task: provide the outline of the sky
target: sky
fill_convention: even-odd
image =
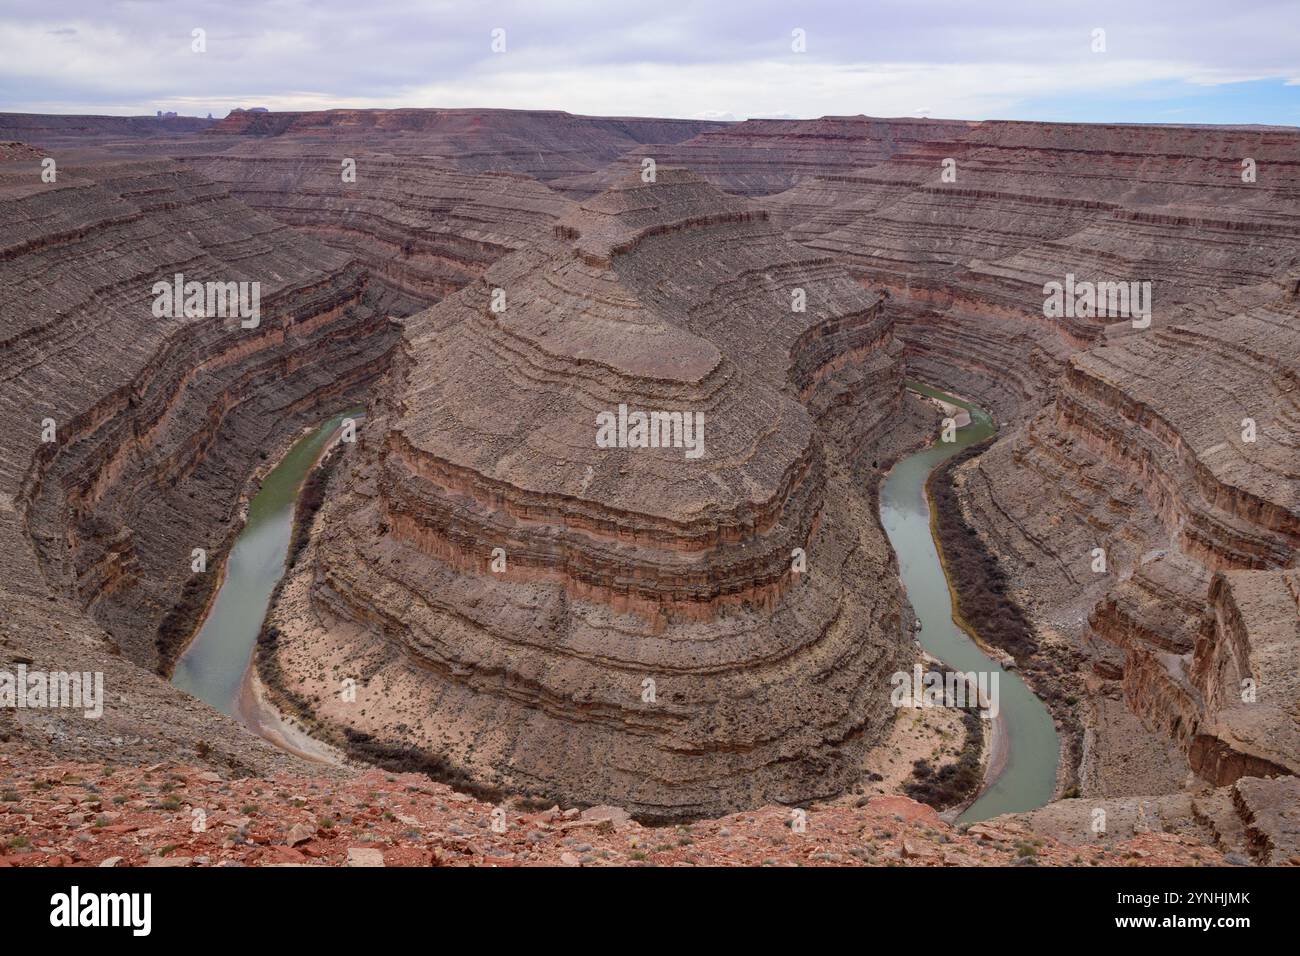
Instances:
[[[0,111],[140,115],[160,110],[220,118],[236,107],[281,110],[396,107],[486,107],[565,110],[582,114],[734,119],[850,115],[1110,122],[1300,125],[1300,0],[1090,0],[864,0],[820,3],[759,0],[638,0],[509,2],[416,0],[0,0]]]

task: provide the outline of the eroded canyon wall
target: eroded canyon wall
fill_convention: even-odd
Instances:
[[[886,679],[907,653],[892,560],[863,488],[850,479],[850,462],[886,427],[901,398],[901,355],[880,297],[866,292],[828,258],[787,242],[759,208],[685,173],[662,169],[651,186],[634,177],[561,218],[551,237],[502,260],[464,291],[404,322],[403,346],[387,408],[367,424],[363,455],[323,510],[315,542],[280,596],[263,649],[263,672],[324,730],[376,753],[407,753],[479,787],[591,803],[614,802],[656,820],[835,794],[854,778],[887,713]],[[628,410],[701,416],[698,457],[685,447],[598,447],[598,415]],[[337,700],[336,680],[358,679],[356,706]],[[807,292],[807,311],[791,309],[795,288]],[[808,569],[795,571],[796,548]]]
[[[960,140],[977,124],[966,121],[932,120],[913,118],[877,118],[858,115],[802,120],[751,119],[738,123],[720,124],[678,141],[664,138],[644,140],[612,162],[594,172],[552,180],[553,188],[583,197],[607,188],[640,167],[646,157],[666,166],[689,168],[723,190],[753,198],[781,193],[808,179],[832,179],[919,149],[934,149],[938,155],[950,155],[948,144]]]
[[[308,377],[327,393],[335,379],[321,374],[318,352],[326,337],[357,331],[376,314],[362,303],[364,280],[346,259],[301,240],[230,199],[223,191],[170,164],[154,162],[61,167],[57,183],[42,182],[44,149],[6,150],[12,160],[0,166],[0,421],[0,666],[9,674],[84,674],[89,689],[102,674],[102,695],[83,696],[80,707],[0,707],[0,742],[20,750],[73,759],[152,763],[176,759],[202,761],[237,774],[303,770],[302,763],[159,678],[158,623],[176,608],[190,574],[191,549],[206,545],[214,561],[206,577],[215,578],[221,540],[232,528],[239,492],[264,451],[273,453],[309,411]],[[211,320],[154,317],[151,285],[182,268],[202,278],[259,276],[267,284],[262,326],[255,334]],[[366,377],[378,340],[341,351],[341,389]]]
[[[1164,785],[1174,787],[1179,762],[1219,784],[1249,773],[1294,772],[1297,756],[1238,736],[1218,718],[1194,677],[1225,654],[1226,633],[1212,626],[1210,582],[1216,571],[1294,568],[1300,503],[1300,418],[1296,415],[1300,276],[1300,132],[1284,128],[1189,128],[985,122],[893,138],[877,160],[854,170],[803,168],[786,152],[793,187],[761,201],[792,238],[833,255],[870,288],[890,293],[911,376],[956,389],[986,403],[1012,426],[987,454],[957,471],[966,521],[998,556],[1053,654],[1047,692],[1079,703],[1092,730],[1084,763],[1104,761],[1129,745],[1134,727],[1106,726],[1104,699],[1122,674],[1125,701],[1152,732],[1150,753],[1123,757],[1166,765]],[[1149,283],[1150,313],[1064,314],[1046,308],[1048,283],[1083,282]],[[1262,667],[1243,649],[1240,677],[1270,684],[1272,699],[1246,711],[1291,722],[1290,740],[1300,714],[1288,689],[1300,664],[1295,651]],[[718,144],[712,175],[746,168],[745,123],[690,140],[679,149]],[[828,135],[853,135],[853,122],[840,118],[812,123]],[[1096,548],[1105,551],[1106,571],[1091,570]],[[1173,742],[1180,756],[1159,756],[1161,739]],[[1091,664],[1075,675],[1069,662],[1080,655]],[[783,154],[775,147],[764,158],[779,165]]]
[[[583,116],[560,111],[488,109],[410,109],[334,110],[303,112],[233,112],[208,131],[212,140],[270,138],[308,151],[325,144],[336,150],[359,149],[409,158],[441,159],[466,172],[516,172],[543,182],[590,174],[643,143],[673,144],[728,125],[717,121]]]
[[[937,378],[987,400],[1005,420],[1052,397],[1069,355],[1128,325],[1130,316],[1044,317],[1044,285],[1073,275],[1079,281],[1150,282],[1153,325],[1174,324],[1202,317],[1225,318],[1277,295],[1276,283],[1296,261],[1300,227],[1300,134],[1293,130],[1155,127],[990,122],[975,124],[955,142],[928,142],[847,174],[805,178],[796,187],[765,201],[795,239],[837,256],[872,287],[891,291],[915,376]]]
[[[1032,412],[1052,398],[1070,355],[1121,330],[1129,316],[1044,316],[1044,284],[1067,280],[1149,282],[1155,326],[1209,317],[1222,319],[1273,299],[1295,258],[1300,235],[1300,134],[1290,128],[1138,126],[850,117],[803,120],[751,120],[708,131],[678,143],[641,143],[602,170],[551,180],[551,187],[575,196],[591,195],[650,159],[663,165],[685,165],[726,191],[758,197],[791,238],[834,256],[873,289],[889,292],[913,377],[941,382],[980,399],[1006,421]]]
[[[1275,284],[1295,260],[1300,192],[1300,133],[1288,128],[1140,126],[854,117],[797,120],[749,120],[668,145],[641,144],[602,171],[551,182],[554,188],[585,196],[650,158],[662,164],[687,166],[727,191],[758,197],[791,238],[834,255],[871,288],[890,291],[915,377],[939,380],[984,400],[1006,420],[1051,398],[1070,354],[1101,340],[1120,318],[1045,318],[1043,285],[1072,274],[1082,281],[1150,281],[1157,326],[1204,317],[1224,318],[1274,297]]]
[[[1080,352],[1070,360],[1054,401],[959,475],[966,509],[1006,568],[1010,569],[1043,628],[1085,653],[1104,693],[1107,681],[1120,681],[1128,707],[1158,736],[1174,741],[1190,769],[1219,785],[1243,776],[1295,773],[1300,766],[1295,688],[1300,662],[1293,580],[1300,540],[1300,300],[1286,296],[1224,320],[1207,319],[1128,335],[1113,344]]]
[[[362,445],[318,524],[319,538],[284,590],[265,658],[321,732],[471,784],[585,801],[614,800],[663,819],[839,792],[882,716],[877,691],[900,648],[895,573],[854,465],[889,426],[904,374],[975,397],[999,413],[1005,434],[987,453],[955,471],[963,518],[1000,562],[1042,639],[1084,663],[1058,694],[1090,727],[1079,780],[1086,795],[1174,788],[1188,766],[1213,782],[1297,770],[1293,595],[1297,548],[1297,290],[1300,274],[1300,134],[1290,129],[1099,126],[850,117],[718,124],[486,110],[335,111],[307,114],[237,113],[222,123],[0,116],[2,153],[4,370],[0,500],[11,647],[39,646],[39,638],[164,669],[211,584],[188,573],[191,548],[225,549],[248,478],[308,420],[365,394],[377,403]],[[173,273],[264,283],[261,327],[150,316],[147,287]],[[679,449],[596,449],[594,413],[623,405],[705,413],[705,457],[688,461]],[[1152,326],[1136,330],[1126,316],[1044,316],[1044,285],[1065,279],[1151,282]],[[1137,739],[1167,749],[1159,775],[1115,770]],[[333,703],[341,676],[360,676],[373,704],[347,710]],[[42,185],[38,159],[59,158],[59,185]],[[658,188],[636,185],[644,158],[658,163]],[[170,690],[132,690],[172,714]],[[808,575],[789,573],[793,548],[807,550]],[[657,680],[658,706],[641,701],[643,679]],[[316,613],[330,625],[318,631],[291,625]],[[808,294],[807,313],[790,311],[795,286]],[[39,442],[44,417],[55,420],[57,442]],[[343,158],[357,160],[355,184],[339,177]],[[684,164],[731,196],[672,170]],[[1111,701],[1139,716],[1111,723]],[[178,709],[177,729],[201,719]]]
[[[240,142],[227,152],[184,157],[201,175],[222,185],[237,199],[298,231],[357,258],[373,279],[410,298],[405,313],[430,305],[482,274],[493,262],[545,232],[569,202],[534,179],[514,172],[466,172],[447,160],[377,154],[356,149],[353,142],[334,152],[277,139]]]
[[[324,409],[347,407],[384,370],[397,337],[381,302],[368,292],[366,274],[356,261],[250,210],[222,188],[171,161],[63,166],[55,183],[43,183],[38,164],[6,163],[0,184],[5,229],[0,261],[5,379],[1,395],[0,496],[8,523],[2,586],[11,599],[67,601],[103,626],[108,646],[146,669],[167,670],[218,577],[217,566],[233,532],[248,477]],[[209,314],[210,300],[189,314],[179,299],[160,312],[157,282],[172,287],[178,274],[187,282],[243,284],[251,307],[256,283],[257,313]],[[191,571],[196,547],[211,555],[212,567],[198,575]]]

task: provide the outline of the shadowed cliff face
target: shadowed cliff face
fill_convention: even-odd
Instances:
[[[849,460],[883,428],[901,399],[901,369],[883,304],[826,259],[781,239],[760,210],[678,171],[660,170],[653,186],[635,179],[585,203],[558,223],[555,235],[497,263],[478,283],[406,323],[402,356],[385,409],[367,425],[362,459],[324,511],[317,541],[285,590],[276,613],[275,681],[337,731],[444,759],[480,786],[625,805],[648,818],[675,818],[835,794],[856,776],[858,758],[883,724],[888,697],[880,690],[906,651],[890,557],[863,490],[848,481]],[[701,416],[703,445],[697,458],[684,447],[599,447],[596,424],[620,408]],[[362,676],[356,707],[328,700],[333,666]],[[791,310],[795,288],[808,294],[807,311]],[[806,554],[807,571],[792,571],[795,548]]]
[[[113,645],[142,667],[166,670],[217,577],[217,563],[235,522],[246,479],[321,410],[355,400],[385,368],[396,338],[380,304],[368,294],[366,274],[350,259],[253,212],[216,185],[175,164],[162,161],[63,167],[55,184],[41,183],[39,166],[11,163],[0,175],[0,196],[6,228],[0,264],[6,294],[0,308],[4,340],[3,436],[0,440],[0,491],[10,517],[3,588],[33,596],[51,590],[56,599],[81,608],[102,625]],[[177,274],[197,283],[256,283],[258,315],[185,314],[180,301],[159,313],[157,282],[171,287]],[[192,572],[194,548],[207,552],[207,571]]]

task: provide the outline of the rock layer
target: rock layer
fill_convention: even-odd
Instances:
[[[964,516],[1001,560],[1048,647],[1091,660],[1094,673],[1070,678],[1099,691],[1092,710],[1102,712],[1109,682],[1123,673],[1126,699],[1160,737],[1169,732],[1188,760],[1214,782],[1227,782],[1244,772],[1273,772],[1287,763],[1256,764],[1219,738],[1194,745],[1197,729],[1210,723],[1191,678],[1192,652],[1210,608],[1209,581],[1216,570],[1289,568],[1295,565],[1300,418],[1296,414],[1297,282],[1300,277],[1300,135],[1289,129],[1090,126],[989,122],[910,140],[860,168],[790,169],[795,185],[762,201],[790,237],[839,258],[867,286],[890,293],[911,376],[973,395],[1013,425],[983,458],[956,471]],[[1043,308],[1047,282],[1084,281],[1150,282],[1151,327],[1134,329],[1131,315],[1053,315]],[[684,143],[683,148],[746,134],[743,124]],[[1105,548],[1106,571],[1092,570],[1094,548]],[[1119,739],[1097,739],[1090,748],[1123,749]],[[842,119],[820,122],[826,134],[848,128]]]
[[[8,519],[3,586],[8,594],[43,600],[51,588],[103,624],[113,645],[142,667],[165,669],[187,634],[183,621],[167,621],[187,590],[198,599],[216,584],[216,563],[236,520],[247,477],[324,407],[346,407],[385,368],[396,337],[357,263],[253,212],[216,185],[171,162],[147,162],[63,168],[56,184],[43,184],[38,166],[7,166],[0,192],[7,226],[0,261],[7,296],[0,304],[5,376],[0,399],[0,496]],[[156,314],[155,283],[173,284],[177,273],[190,282],[259,283],[260,314],[256,325],[240,316]],[[212,555],[213,567],[201,574],[191,572],[196,547]]]
[[[203,176],[223,185],[232,195],[261,212],[357,259],[373,279],[410,298],[409,312],[433,303],[482,274],[493,262],[547,231],[569,203],[533,179],[517,174],[464,172],[448,161],[374,154],[349,148],[346,156],[277,140],[240,144],[224,153],[185,157]],[[344,181],[344,159],[352,160],[351,179]]]
[[[212,741],[213,759],[260,770],[281,759],[127,661],[163,670],[215,580],[189,574],[192,547],[222,553],[248,479],[307,421],[370,390],[393,361],[354,468],[341,476],[264,642],[263,657],[288,701],[354,750],[424,767],[469,786],[627,803],[643,816],[674,818],[842,792],[880,721],[883,681],[901,647],[893,568],[857,473],[898,405],[902,370],[992,406],[1007,427],[988,453],[953,470],[962,517],[998,558],[1035,625],[1039,659],[1085,722],[1084,764],[1115,769],[1149,742],[1232,794],[1169,797],[1168,813],[1246,834],[1260,860],[1285,852],[1285,783],[1253,778],[1297,770],[1295,618],[1300,251],[1300,133],[1284,129],[1099,126],[843,118],[715,124],[480,110],[337,111],[312,114],[240,113],[223,122],[0,115],[0,150],[4,351],[0,451],[0,643],[12,660],[103,669],[121,694],[93,727],[56,712],[0,715],[0,732],[91,759],[122,745],[150,760]],[[199,278],[260,279],[265,313],[260,329],[148,316],[148,286],[177,270]],[[706,456],[687,460],[682,449],[596,449],[593,416],[619,407],[704,413]],[[1066,277],[1152,282],[1152,328],[1134,330],[1125,317],[1044,316],[1043,284]],[[657,187],[622,182],[648,157],[659,164]],[[362,707],[336,703],[340,678],[361,679]],[[409,319],[400,338],[387,323],[462,288],[440,307]],[[672,173],[675,162],[757,205]],[[59,185],[42,185],[38,160],[59,159]],[[1121,796],[1160,776],[1125,770]],[[182,158],[112,166],[104,155]],[[358,159],[356,184],[338,178],[342,158]],[[807,551],[807,575],[791,574],[793,549]],[[807,313],[789,310],[795,287],[808,293]],[[40,443],[42,418],[54,419],[57,441]],[[1085,796],[1112,793],[1084,772]],[[597,197],[571,210],[559,197]]]
[[[660,169],[655,185],[629,180],[561,219],[552,238],[498,262],[478,283],[408,321],[390,410],[367,425],[365,452],[346,489],[325,506],[320,534],[273,616],[277,683],[301,701],[319,694],[307,648],[364,675],[364,708],[311,707],[326,724],[388,747],[435,755],[481,786],[625,805],[647,819],[690,817],[772,800],[795,802],[840,791],[886,713],[885,675],[897,668],[904,646],[889,552],[864,495],[848,481],[848,467],[901,401],[901,366],[881,297],[866,293],[830,261],[782,240],[760,210],[684,174]],[[597,448],[597,415],[620,407],[703,415],[703,456],[690,458],[682,447]],[[791,311],[796,287],[807,293],[807,311]],[[794,549],[804,550],[809,571],[793,571]]]
[[[802,120],[749,119],[744,122],[721,124],[683,139],[645,139],[612,163],[592,173],[554,180],[553,188],[585,197],[610,186],[651,158],[663,166],[688,168],[727,192],[752,197],[778,194],[808,179],[832,179],[919,149],[934,149],[943,156],[952,152],[945,144],[961,139],[977,124],[964,121],[866,117],[861,115]]]
[[[354,155],[357,148],[408,158],[442,159],[467,172],[499,171],[520,173],[544,182],[562,177],[589,174],[642,143],[675,143],[728,124],[714,121],[582,116],[560,111],[480,109],[413,109],[335,110],[304,112],[234,112],[208,130],[213,141],[236,137],[272,138],[307,151],[324,144],[354,150],[341,155]]]
[[[1039,619],[1085,643],[1104,678],[1122,674],[1125,699],[1150,729],[1175,741],[1192,770],[1218,785],[1243,777],[1295,772],[1300,766],[1300,715],[1295,706],[1297,614],[1293,580],[1300,539],[1300,309],[1292,297],[1233,316],[1136,333],[1072,357],[1053,403],[998,444],[969,471],[964,487],[965,498],[1007,568],[1017,569],[1022,588],[1034,590]],[[1242,679],[1270,689],[1244,701]],[[1057,502],[1049,514],[1040,509],[1042,500]],[[1094,638],[1119,648],[1118,658]]]
[[[794,188],[764,201],[793,238],[836,255],[868,284],[892,292],[909,361],[918,377],[935,379],[986,398],[1004,418],[1051,396],[1068,355],[1129,324],[1126,316],[1045,318],[1044,285],[1072,274],[1080,281],[1151,282],[1152,320],[1157,327],[1203,316],[1226,317],[1277,295],[1276,282],[1295,262],[1300,233],[1300,133],[1289,129],[1192,128],[986,122],[949,130],[948,138],[910,143],[871,166],[819,175],[810,171]],[[1246,159],[1254,179],[1246,183]]]

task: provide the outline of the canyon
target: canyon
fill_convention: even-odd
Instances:
[[[91,723],[65,711],[0,712],[10,778],[59,762],[206,765],[236,779],[339,774],[280,751],[163,681],[203,617],[250,493],[296,436],[341,408],[366,405],[366,421],[329,476],[324,500],[274,597],[254,662],[271,698],[303,728],[364,763],[423,772],[478,799],[527,807],[618,805],[647,828],[793,805],[851,820],[875,755],[893,738],[888,676],[918,660],[911,609],[875,504],[888,465],[937,436],[941,414],[904,379],[946,388],[995,412],[999,434],[944,466],[936,525],[961,615],[1048,705],[1062,741],[1055,801],[988,825],[1070,846],[1102,840],[1087,825],[1096,806],[1127,822],[1106,841],[1156,831],[1209,853],[1269,864],[1297,859],[1293,813],[1300,725],[1300,132],[1284,128],[1085,125],[844,117],[716,123],[491,110],[338,110],[319,113],[233,113],[225,121],[0,115],[0,368],[0,652],[8,662],[106,673],[105,717]],[[175,273],[200,280],[260,282],[262,320],[153,317],[148,290]],[[701,414],[709,438],[698,461],[673,448],[599,447],[597,417],[620,407]],[[1067,279],[1151,283],[1151,325],[1045,311],[1047,286]],[[58,160],[57,181],[42,180],[44,157]]]
[[[841,792],[857,772],[857,756],[885,720],[884,702],[871,690],[901,663],[901,612],[895,592],[866,593],[855,582],[889,576],[889,557],[865,495],[850,482],[851,455],[871,446],[902,399],[901,354],[875,296],[825,258],[784,240],[761,211],[687,173],[664,169],[652,185],[635,176],[576,207],[554,225],[553,235],[499,261],[466,289],[405,321],[392,406],[372,417],[342,495],[331,495],[319,519],[324,527],[287,583],[270,625],[276,629],[274,659],[297,698],[327,699],[329,683],[300,678],[309,659],[341,653],[367,676],[366,720],[325,715],[382,746],[437,754],[495,789],[624,806],[649,820],[715,815],[736,802],[780,802]],[[701,415],[709,436],[701,458],[666,448],[599,448],[599,415],[622,405]],[[808,285],[807,311],[789,308],[796,282]],[[803,549],[812,571],[792,570],[794,549]],[[734,335],[742,315],[756,323],[744,339]],[[504,290],[504,306],[493,311],[493,290]],[[505,567],[489,566],[498,548]]]

